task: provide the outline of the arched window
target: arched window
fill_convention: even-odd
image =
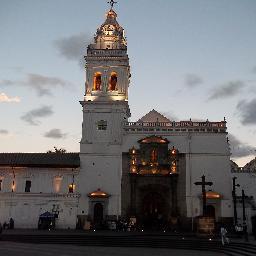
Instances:
[[[112,72],[110,77],[109,80],[109,90],[112,91],[117,90],[117,74],[116,72]]]
[[[101,90],[101,73],[100,72],[96,72],[94,76],[94,83],[93,90]]]

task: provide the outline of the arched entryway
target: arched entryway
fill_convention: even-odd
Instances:
[[[153,192],[148,192],[144,197],[142,201],[142,209],[141,213],[142,217],[142,222],[145,229],[158,230],[163,228],[165,222],[166,212],[166,202],[164,198],[160,193],[152,191]]]
[[[95,224],[95,225],[100,224],[102,224],[103,218],[103,207],[102,203],[96,203],[94,206],[94,213],[93,220]]]
[[[211,217],[215,219],[215,207],[212,205],[207,205],[206,208],[206,215],[209,217]]]

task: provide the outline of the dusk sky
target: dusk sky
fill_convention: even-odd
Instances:
[[[226,118],[233,159],[242,166],[255,157],[256,143],[256,0],[120,0],[114,8],[118,15],[118,22],[125,29],[127,38],[132,77],[129,89],[129,103],[132,115],[130,121],[135,121],[154,108],[172,120],[199,120],[220,121]],[[92,40],[97,28],[105,21],[105,14],[109,7],[106,0],[0,0],[0,152],[45,152],[53,147],[64,148],[69,152],[79,152],[79,142],[81,138],[82,110],[79,100],[83,99],[84,91],[85,71],[83,67],[83,57],[86,53],[86,47]]]

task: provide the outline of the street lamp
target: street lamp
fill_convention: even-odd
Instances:
[[[234,206],[234,223],[236,227],[237,225],[237,210],[236,203],[237,205],[236,198],[236,187],[240,187],[240,185],[235,183],[237,182],[236,181],[237,177],[234,177],[232,178],[233,182],[233,189],[232,193]]]

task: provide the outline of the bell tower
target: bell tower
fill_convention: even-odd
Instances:
[[[128,91],[130,72],[129,59],[127,53],[127,45],[124,30],[118,23],[116,19],[118,14],[111,8],[106,14],[106,20],[97,30],[94,38],[94,42],[88,46],[86,60],[86,81],[85,85],[86,89],[85,97],[85,101],[128,101]]]
[[[106,14],[105,22],[97,29],[94,39],[94,42],[89,45],[87,49],[87,55],[85,56],[86,64],[86,72],[85,93],[84,100],[80,102],[83,107],[83,131],[81,145],[88,143],[99,143],[120,144],[122,133],[122,123],[130,117],[130,112],[128,104],[128,91],[130,76],[130,70],[126,39],[124,34],[124,30],[118,23],[116,19],[117,15],[113,8],[113,2],[111,1],[111,8]]]
[[[85,93],[83,101],[79,101],[83,108],[82,138],[80,142],[80,163],[79,186],[82,195],[80,199],[79,208],[79,214],[84,214],[93,219],[95,216],[95,209],[102,209],[102,216],[108,218],[115,216],[115,218],[121,214],[121,184],[122,162],[123,124],[130,116],[130,111],[128,103],[128,90],[130,75],[130,70],[126,39],[124,34],[124,30],[117,22],[117,15],[113,8],[114,1],[112,0],[108,3],[112,6],[106,14],[105,22],[98,28],[94,37],[94,42],[88,46],[85,58],[86,62],[86,70]],[[109,196],[104,198],[100,197],[94,198],[96,190],[100,194],[105,194]]]

